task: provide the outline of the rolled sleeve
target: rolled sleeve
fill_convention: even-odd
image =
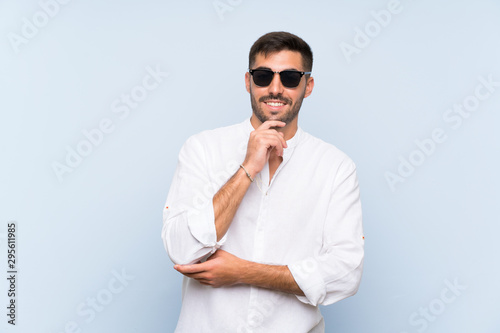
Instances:
[[[197,138],[191,136],[184,145],[179,155],[179,160],[163,212],[163,219],[162,238],[166,249],[172,261],[177,264],[191,264],[203,259],[216,251],[225,242],[225,236],[217,243],[214,214],[212,200],[215,193],[215,184],[209,179],[203,146]]]
[[[296,297],[303,303],[314,305],[327,305],[339,301],[356,293],[360,285],[363,268],[364,250],[364,240],[362,224],[362,215],[358,183],[354,164],[350,161],[340,166],[332,191],[329,206],[324,225],[323,243],[319,253],[291,264],[288,266],[295,280],[305,295]]]

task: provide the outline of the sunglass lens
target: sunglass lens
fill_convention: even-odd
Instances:
[[[281,73],[281,78],[282,84],[286,87],[290,88],[297,87],[300,82],[301,78],[301,73],[296,71],[284,71],[282,72]]]
[[[263,87],[268,86],[271,82],[273,78],[274,74],[272,71],[264,70],[254,70],[253,73],[253,79],[255,84]]]

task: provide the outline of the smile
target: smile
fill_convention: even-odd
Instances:
[[[265,102],[265,104],[266,104],[273,107],[277,107],[285,105],[285,103],[279,102]]]

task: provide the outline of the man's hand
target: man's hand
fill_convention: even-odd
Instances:
[[[283,156],[283,149],[288,147],[287,146],[283,133],[271,128],[274,127],[284,127],[286,123],[279,121],[266,121],[259,126],[258,128],[251,132],[247,148],[247,153],[243,164],[253,178],[264,168],[264,166],[269,159],[272,150],[274,150],[277,156]]]
[[[219,249],[203,263],[188,265],[175,265],[174,268],[185,276],[195,279],[202,284],[217,287],[228,286],[238,284],[246,284],[303,296],[303,292],[297,284],[287,266],[281,265],[271,265],[256,263],[239,258],[223,250]]]
[[[202,284],[214,287],[228,286],[240,283],[239,278],[246,261],[235,256],[223,250],[219,249],[203,263],[188,265],[175,265],[174,268],[187,277],[195,279]]]

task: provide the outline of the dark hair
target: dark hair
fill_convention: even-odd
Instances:
[[[302,57],[303,66],[305,71],[312,71],[313,59],[313,55],[310,47],[302,38],[290,33],[280,31],[282,32],[270,32],[260,37],[253,45],[250,50],[249,57],[249,68],[253,67],[257,54],[261,53],[266,57],[270,54],[286,50],[299,52]]]

